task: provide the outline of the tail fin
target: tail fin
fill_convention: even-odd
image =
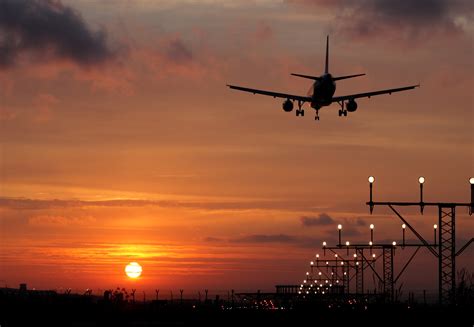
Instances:
[[[327,35],[326,52],[325,70],[325,74],[328,74],[329,72],[329,35]]]

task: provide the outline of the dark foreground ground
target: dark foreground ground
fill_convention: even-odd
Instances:
[[[463,306],[443,307],[418,304],[394,304],[372,303],[364,301],[298,300],[292,299],[278,302],[278,308],[275,303],[250,301],[222,302],[210,301],[206,302],[188,301],[169,303],[165,301],[155,301],[135,303],[124,301],[108,301],[100,298],[75,295],[63,295],[53,294],[38,296],[0,295],[0,327],[27,326],[365,326],[463,326],[474,327],[474,302]]]

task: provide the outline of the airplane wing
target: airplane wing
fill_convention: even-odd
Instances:
[[[417,85],[409,86],[405,87],[390,89],[381,90],[377,91],[348,95],[340,96],[333,97],[332,101],[334,102],[338,102],[352,99],[368,97],[369,98],[373,96],[385,94],[389,94],[413,89],[420,86],[419,84]]]
[[[283,98],[288,99],[305,102],[311,102],[312,98],[311,97],[295,95],[288,94],[269,91],[254,89],[243,87],[231,85],[227,85],[229,88],[237,90],[251,93],[255,94],[259,94],[269,96],[276,98]]]

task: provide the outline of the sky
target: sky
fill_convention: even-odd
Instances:
[[[147,290],[273,290],[275,284],[299,284],[323,241],[337,243],[337,224],[343,224],[343,238],[355,242],[369,242],[369,224],[376,224],[376,239],[381,241],[401,240],[401,222],[385,208],[376,208],[371,216],[368,210],[368,176],[375,175],[374,194],[375,200],[418,201],[418,176],[425,176],[425,200],[470,202],[469,180],[474,174],[473,31],[474,4],[470,1],[452,0],[391,1],[387,0],[336,1],[318,0],[202,0],[0,0],[0,284],[15,287],[22,282],[39,289],[99,290],[121,286]],[[304,95],[311,86],[308,80],[292,77],[290,73],[317,75],[323,73],[326,35],[330,35],[330,72],[334,75],[366,73],[363,77],[338,82],[336,96],[421,83],[416,90],[359,100],[358,111],[339,118],[337,104],[321,109],[318,123],[307,104],[304,118],[282,111],[282,100],[229,90],[226,83]],[[414,289],[437,289],[436,260],[424,249],[404,274],[404,287]],[[426,239],[431,239],[438,211],[427,208],[422,216],[415,210],[401,210]],[[474,235],[474,221],[465,208],[457,210],[457,239],[459,247]],[[137,281],[125,277],[124,266],[132,260],[141,263],[144,272]],[[458,260],[458,266],[474,270],[472,246]],[[401,268],[411,251],[397,249],[396,270]]]

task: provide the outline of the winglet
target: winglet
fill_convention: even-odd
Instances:
[[[328,71],[329,61],[329,35],[327,35],[326,52],[325,70],[325,74],[328,74],[329,70]]]

